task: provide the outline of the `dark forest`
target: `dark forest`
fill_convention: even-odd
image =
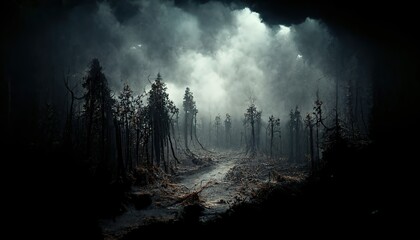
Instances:
[[[419,80],[417,23],[415,8],[407,4],[393,5],[384,3],[370,6],[360,2],[327,3],[320,1],[148,1],[144,0],[122,1],[53,1],[31,0],[2,3],[1,106],[2,152],[5,217],[12,239],[24,236],[81,239],[138,239],[163,235],[202,237],[192,232],[216,234],[222,230],[241,236],[251,233],[331,236],[331,231],[338,231],[336,237],[366,231],[380,234],[402,229],[410,230],[410,219],[416,216],[415,186],[418,126]]]

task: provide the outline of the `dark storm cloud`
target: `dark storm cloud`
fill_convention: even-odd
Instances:
[[[216,2],[174,4],[170,1],[115,1],[74,5],[61,11],[65,13],[57,17],[52,9],[46,7],[37,10],[36,14],[29,16],[26,23],[27,27],[14,49],[14,66],[17,73],[23,56],[30,56],[30,60],[23,61],[23,65],[30,67],[36,72],[29,77],[42,86],[44,79],[55,75],[55,86],[64,92],[60,75],[64,72],[70,71],[75,80],[80,80],[89,61],[95,57],[99,58],[112,88],[116,92],[120,90],[123,82],[128,82],[138,93],[148,86],[147,76],[155,76],[159,71],[167,83],[170,97],[182,108],[182,97],[185,89],[188,85],[194,93],[200,113],[223,114],[227,112],[238,118],[242,117],[249,96],[254,95],[265,116],[273,114],[287,119],[288,111],[298,105],[306,112],[311,110],[316,90],[320,89],[320,95],[325,99],[330,99],[334,91],[334,82],[338,74],[331,71],[337,65],[335,60],[341,50],[325,25],[318,21],[307,19],[300,23],[287,27],[276,24],[268,25],[262,21],[260,15],[241,5]],[[350,63],[357,67],[357,59]],[[39,87],[40,92],[49,90]],[[21,78],[28,78],[24,73]]]

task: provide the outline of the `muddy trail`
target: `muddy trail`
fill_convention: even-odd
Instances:
[[[258,156],[251,158],[240,152],[234,151],[225,151],[223,152],[207,152],[196,155],[192,158],[187,158],[182,161],[175,176],[161,176],[161,180],[143,187],[133,186],[129,195],[129,200],[125,205],[126,211],[121,215],[111,219],[101,219],[100,223],[105,239],[120,239],[132,231],[144,226],[155,223],[183,221],[190,212],[198,213],[198,221],[205,222],[216,218],[234,205],[251,199],[254,193],[268,184],[287,181],[301,181],[307,176],[302,167],[293,166],[280,159],[271,159],[265,156]]]

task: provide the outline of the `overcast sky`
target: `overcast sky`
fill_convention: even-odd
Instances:
[[[182,110],[182,99],[186,86],[191,88],[200,114],[224,114],[228,112],[235,118],[242,118],[251,95],[255,96],[257,105],[263,112],[263,117],[273,114],[286,119],[290,110],[298,104],[304,113],[311,111],[317,88],[327,104],[335,89],[334,81],[338,75],[345,79],[355,72],[345,70],[359,67],[359,59],[348,53],[343,53],[342,47],[323,23],[312,19],[307,19],[300,24],[288,26],[276,25],[268,25],[261,20],[259,13],[253,12],[247,7],[223,4],[218,2],[209,2],[205,4],[187,4],[180,7],[175,5],[170,1],[116,1],[111,3],[106,2],[73,6],[57,17],[52,10],[43,9],[28,15],[26,27],[22,32],[22,36],[15,46],[17,50],[15,61],[22,65],[29,65],[37,71],[30,77],[41,84],[52,70],[58,77],[63,71],[71,72],[76,80],[81,78],[90,60],[95,57],[99,59],[113,91],[120,91],[124,82],[128,82],[137,94],[150,85],[147,80],[148,75],[153,80],[159,71],[167,84],[170,97]],[[54,85],[63,87],[61,79],[57,78]],[[27,56],[24,61],[21,56],[24,52]]]

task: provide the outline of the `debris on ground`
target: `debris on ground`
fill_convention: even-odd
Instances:
[[[134,184],[129,195],[129,205],[125,213],[113,220],[107,219],[101,219],[101,226],[105,236],[110,239],[118,239],[137,228],[153,223],[175,222],[192,223],[205,222],[216,218],[234,206],[264,198],[264,194],[271,192],[277,186],[285,186],[303,181],[307,176],[306,166],[290,164],[283,159],[272,159],[264,155],[249,157],[242,153],[232,152],[215,153],[205,151],[193,154],[189,151],[180,159],[180,163],[177,167],[177,175],[168,175],[160,168],[152,166],[143,166],[136,169],[132,175]]]

